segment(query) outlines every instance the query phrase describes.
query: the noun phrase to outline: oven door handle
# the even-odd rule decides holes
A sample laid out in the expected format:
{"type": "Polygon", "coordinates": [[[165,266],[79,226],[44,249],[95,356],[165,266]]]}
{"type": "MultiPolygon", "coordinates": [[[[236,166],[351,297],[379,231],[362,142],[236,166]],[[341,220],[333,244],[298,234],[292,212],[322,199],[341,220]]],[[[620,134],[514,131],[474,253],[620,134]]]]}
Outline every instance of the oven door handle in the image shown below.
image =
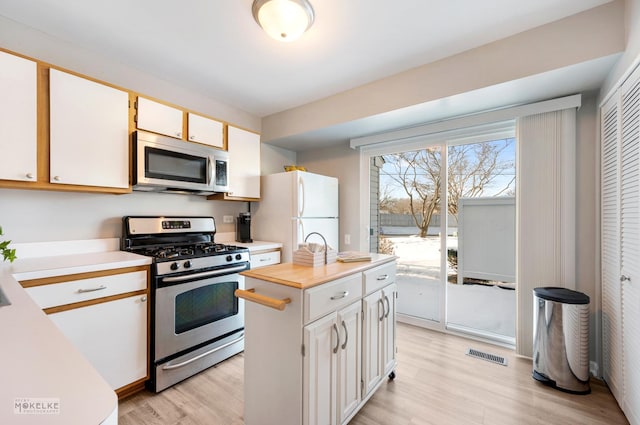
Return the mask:
{"type": "Polygon", "coordinates": [[[185,366],[202,358],[212,354],[218,351],[228,347],[236,343],[241,341],[244,337],[244,333],[242,333],[241,336],[233,340],[211,350],[210,350],[190,359],[180,363],[171,365],[166,365],[161,368],[164,370],[170,370],[179,368],[185,366]]]}
{"type": "Polygon", "coordinates": [[[178,276],[174,276],[161,278],[163,283],[172,283],[188,281],[196,279],[204,278],[223,275],[230,274],[236,272],[243,271],[247,269],[246,265],[237,266],[221,269],[178,276]]]}

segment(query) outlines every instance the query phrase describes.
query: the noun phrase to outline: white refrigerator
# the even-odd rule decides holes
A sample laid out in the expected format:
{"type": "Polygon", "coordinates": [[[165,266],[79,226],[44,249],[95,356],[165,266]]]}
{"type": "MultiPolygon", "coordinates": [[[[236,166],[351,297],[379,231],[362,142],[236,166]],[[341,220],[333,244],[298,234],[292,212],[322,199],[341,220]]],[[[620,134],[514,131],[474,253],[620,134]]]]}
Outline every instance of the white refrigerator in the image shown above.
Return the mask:
{"type": "MultiPolygon", "coordinates": [[[[339,230],[338,179],[312,173],[299,171],[294,171],[262,176],[261,181],[261,200],[253,209],[251,222],[253,238],[257,240],[279,242],[283,244],[282,257],[282,262],[291,262],[293,252],[302,241],[312,232],[320,233],[325,239],[328,245],[335,250],[339,250],[339,230]]],[[[315,234],[309,236],[308,242],[323,243],[322,238],[315,234]]]]}

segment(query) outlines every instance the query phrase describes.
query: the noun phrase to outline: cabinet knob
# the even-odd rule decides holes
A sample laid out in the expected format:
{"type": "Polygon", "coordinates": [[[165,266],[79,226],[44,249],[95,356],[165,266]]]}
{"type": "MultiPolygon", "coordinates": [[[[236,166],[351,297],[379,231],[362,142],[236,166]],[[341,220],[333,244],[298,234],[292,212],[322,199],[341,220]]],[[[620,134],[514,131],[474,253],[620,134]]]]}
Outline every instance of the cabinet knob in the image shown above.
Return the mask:
{"type": "Polygon", "coordinates": [[[188,138],[191,140],[195,140],[197,138],[193,135],[192,135],[188,138]]]}
{"type": "Polygon", "coordinates": [[[27,173],[26,176],[28,179],[33,179],[33,177],[34,177],[32,173],[27,173]]]}
{"type": "Polygon", "coordinates": [[[181,132],[177,132],[176,134],[176,138],[177,137],[181,138],[182,137],[182,133],[181,132]]]}
{"type": "Polygon", "coordinates": [[[625,275],[621,275],[620,280],[622,282],[626,281],[630,281],[631,279],[630,277],[625,275]]]}
{"type": "Polygon", "coordinates": [[[60,181],[61,180],[60,176],[55,176],[52,178],[56,181],[60,181]]]}
{"type": "Polygon", "coordinates": [[[140,300],[142,301],[140,302],[146,302],[147,300],[147,296],[142,296],[140,300]]]}

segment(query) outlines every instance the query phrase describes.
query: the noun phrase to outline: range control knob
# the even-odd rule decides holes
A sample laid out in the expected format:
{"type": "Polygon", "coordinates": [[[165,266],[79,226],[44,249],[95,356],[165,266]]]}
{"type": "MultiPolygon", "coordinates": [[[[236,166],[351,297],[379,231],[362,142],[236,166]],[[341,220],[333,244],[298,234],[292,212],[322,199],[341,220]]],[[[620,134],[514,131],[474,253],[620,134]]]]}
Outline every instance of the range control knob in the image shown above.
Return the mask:
{"type": "Polygon", "coordinates": [[[177,270],[179,268],[179,264],[177,262],[173,262],[170,266],[170,269],[173,270],[177,270]]]}
{"type": "Polygon", "coordinates": [[[227,255],[226,257],[226,261],[232,261],[233,259],[234,258],[230,255],[227,255]]]}
{"type": "Polygon", "coordinates": [[[236,254],[235,257],[236,260],[240,260],[242,259],[242,255],[240,254],[236,254]]]}
{"type": "Polygon", "coordinates": [[[188,260],[183,263],[183,267],[186,269],[191,268],[192,264],[191,261],[188,260]]]}

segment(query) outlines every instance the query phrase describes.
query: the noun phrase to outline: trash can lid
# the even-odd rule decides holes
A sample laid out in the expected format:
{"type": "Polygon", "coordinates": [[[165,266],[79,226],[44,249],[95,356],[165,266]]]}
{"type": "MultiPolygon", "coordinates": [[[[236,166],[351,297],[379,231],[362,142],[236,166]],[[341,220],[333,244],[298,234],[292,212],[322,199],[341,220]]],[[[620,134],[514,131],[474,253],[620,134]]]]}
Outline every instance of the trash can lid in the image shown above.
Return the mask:
{"type": "Polygon", "coordinates": [[[555,287],[539,287],[533,290],[536,297],[551,301],[569,304],[589,304],[590,300],[589,296],[583,293],[565,288],[555,287]]]}

